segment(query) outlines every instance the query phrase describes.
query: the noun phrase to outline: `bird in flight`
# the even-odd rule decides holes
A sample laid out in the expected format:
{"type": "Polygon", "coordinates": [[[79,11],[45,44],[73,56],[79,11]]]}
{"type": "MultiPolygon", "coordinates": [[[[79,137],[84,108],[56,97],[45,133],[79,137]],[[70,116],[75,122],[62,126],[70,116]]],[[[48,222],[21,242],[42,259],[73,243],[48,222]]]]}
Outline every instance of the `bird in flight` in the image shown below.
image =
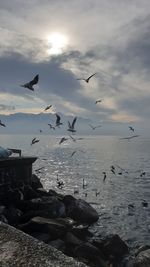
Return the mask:
{"type": "Polygon", "coordinates": [[[119,139],[121,140],[125,139],[129,141],[131,139],[136,138],[134,137],[139,137],[139,135],[133,135],[133,136],[121,138],[119,139]]]}
{"type": "Polygon", "coordinates": [[[72,140],[72,141],[76,142],[78,140],[83,140],[85,138],[79,138],[81,137],[77,138],[72,137],[74,136],[69,135],[69,136],[72,140]]]}
{"type": "Polygon", "coordinates": [[[72,132],[72,133],[77,131],[74,129],[74,127],[75,123],[77,119],[77,118],[76,116],[73,120],[72,124],[70,124],[69,120],[68,123],[68,127],[70,127],[66,130],[71,132],[72,132]]]}
{"type": "Polygon", "coordinates": [[[21,86],[29,89],[30,90],[34,91],[34,90],[33,86],[38,83],[39,79],[39,75],[37,75],[33,78],[34,79],[29,82],[22,85],[21,86]]]}
{"type": "Polygon", "coordinates": [[[94,130],[97,128],[101,127],[101,125],[96,126],[92,126],[91,124],[88,125],[94,130]]]}
{"type": "Polygon", "coordinates": [[[45,111],[49,110],[52,106],[53,105],[49,105],[43,110],[45,111]]]}
{"type": "Polygon", "coordinates": [[[68,140],[68,138],[64,137],[62,137],[59,143],[59,145],[68,140]]]}
{"type": "Polygon", "coordinates": [[[36,139],[36,137],[32,139],[31,144],[32,145],[39,142],[41,140],[36,139]]]}
{"type": "Polygon", "coordinates": [[[103,182],[104,182],[107,176],[106,177],[106,172],[103,172],[104,176],[103,178],[103,182]]]}
{"type": "Polygon", "coordinates": [[[115,173],[115,168],[112,164],[111,169],[111,171],[114,175],[115,173]]]}
{"type": "Polygon", "coordinates": [[[134,128],[131,126],[129,126],[129,129],[133,132],[134,132],[134,128]]]}
{"type": "Polygon", "coordinates": [[[56,123],[55,127],[58,127],[64,123],[62,123],[60,122],[61,118],[56,112],[55,116],[56,114],[56,123]]]}
{"type": "Polygon", "coordinates": [[[49,123],[48,125],[51,127],[49,128],[55,130],[55,128],[56,127],[52,126],[53,125],[49,123]]]}
{"type": "Polygon", "coordinates": [[[5,124],[1,122],[1,119],[0,122],[0,126],[6,127],[6,125],[5,124]]]}
{"type": "Polygon", "coordinates": [[[93,74],[87,78],[86,79],[84,78],[80,78],[76,80],[83,80],[88,83],[89,83],[89,81],[93,76],[97,74],[98,73],[95,73],[93,74]]]}
{"type": "Polygon", "coordinates": [[[103,100],[99,99],[95,101],[95,104],[102,102],[102,101],[103,100]]]}

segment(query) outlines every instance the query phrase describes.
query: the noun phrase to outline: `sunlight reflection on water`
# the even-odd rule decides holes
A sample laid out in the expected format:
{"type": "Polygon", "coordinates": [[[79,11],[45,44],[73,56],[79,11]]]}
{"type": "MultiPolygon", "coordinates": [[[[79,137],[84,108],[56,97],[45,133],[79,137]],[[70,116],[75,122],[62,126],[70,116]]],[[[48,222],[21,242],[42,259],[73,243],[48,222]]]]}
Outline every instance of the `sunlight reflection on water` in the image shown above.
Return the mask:
{"type": "Polygon", "coordinates": [[[150,196],[149,192],[150,184],[150,159],[149,155],[150,149],[150,139],[137,139],[129,142],[125,140],[120,140],[116,137],[99,136],[93,137],[86,137],[82,140],[75,142],[70,141],[65,144],[59,145],[59,137],[41,135],[39,143],[32,146],[30,144],[33,136],[27,135],[11,136],[7,135],[1,136],[1,146],[8,147],[18,148],[22,149],[23,155],[34,156],[36,155],[38,158],[33,167],[34,170],[42,168],[37,174],[46,189],[53,189],[65,194],[73,194],[75,189],[78,188],[79,192],[75,197],[84,199],[89,202],[96,203],[91,205],[96,208],[100,216],[99,221],[92,226],[92,231],[98,232],[117,233],[125,240],[134,245],[138,242],[143,243],[148,243],[150,238],[150,205],[145,210],[142,205],[142,200],[146,200],[150,204],[150,196]],[[123,172],[121,176],[117,173],[121,170],[117,167],[115,176],[110,169],[111,165],[120,166],[129,173],[123,172]],[[64,181],[64,187],[58,190],[56,181],[57,173],[60,180],[64,181]],[[134,213],[129,215],[128,204],[134,204],[135,208],[134,213]],[[143,177],[140,177],[140,170],[144,170],[147,174],[143,177]],[[107,175],[105,182],[103,182],[103,172],[105,171],[107,175]],[[71,157],[71,155],[74,150],[78,151],[71,157]],[[83,178],[86,185],[83,189],[83,178]],[[97,191],[99,194],[95,195],[97,191]]]}

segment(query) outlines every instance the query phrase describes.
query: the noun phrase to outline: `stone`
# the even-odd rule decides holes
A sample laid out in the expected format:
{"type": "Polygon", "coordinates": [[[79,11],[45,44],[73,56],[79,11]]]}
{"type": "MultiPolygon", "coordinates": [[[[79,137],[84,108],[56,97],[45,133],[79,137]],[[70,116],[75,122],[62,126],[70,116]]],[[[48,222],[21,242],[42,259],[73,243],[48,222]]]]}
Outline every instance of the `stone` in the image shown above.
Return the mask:
{"type": "Polygon", "coordinates": [[[98,248],[87,242],[85,242],[78,246],[74,249],[74,254],[76,257],[88,259],[91,262],[95,263],[97,267],[98,266],[104,267],[108,266],[101,257],[100,254],[100,252],[98,248]]]}
{"type": "Polygon", "coordinates": [[[105,259],[109,259],[110,258],[113,262],[114,263],[120,262],[123,256],[129,253],[128,247],[125,243],[125,242],[121,240],[121,238],[117,235],[109,235],[111,236],[107,236],[102,239],[97,240],[93,240],[93,244],[100,249],[101,253],[104,255],[105,259]]]}
{"type": "Polygon", "coordinates": [[[68,195],[64,197],[63,201],[66,207],[67,216],[72,218],[73,219],[78,222],[84,223],[91,224],[95,222],[99,219],[98,213],[97,212],[92,206],[82,199],[76,199],[70,195],[68,195]]]}
{"type": "Polygon", "coordinates": [[[41,182],[40,181],[40,180],[37,175],[33,174],[32,176],[31,183],[32,188],[35,190],[39,188],[43,188],[43,186],[41,182]]]}
{"type": "Polygon", "coordinates": [[[65,243],[64,241],[60,239],[55,239],[57,240],[50,241],[48,244],[53,247],[59,250],[59,251],[63,251],[61,252],[65,253],[65,248],[66,250],[65,243]]]}
{"type": "Polygon", "coordinates": [[[150,249],[146,249],[148,250],[145,250],[141,252],[137,255],[135,259],[134,264],[133,266],[136,267],[150,267],[150,249]]]}

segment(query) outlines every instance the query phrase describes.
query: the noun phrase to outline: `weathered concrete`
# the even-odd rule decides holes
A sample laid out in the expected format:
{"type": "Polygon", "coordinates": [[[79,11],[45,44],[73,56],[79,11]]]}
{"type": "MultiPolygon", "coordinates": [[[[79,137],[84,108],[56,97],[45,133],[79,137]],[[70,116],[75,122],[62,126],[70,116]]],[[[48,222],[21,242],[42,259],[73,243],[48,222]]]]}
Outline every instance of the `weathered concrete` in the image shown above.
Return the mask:
{"type": "Polygon", "coordinates": [[[10,226],[2,223],[0,223],[0,267],[57,267],[86,267],[86,265],[82,263],[77,262],[72,258],[66,256],[59,251],[52,247],[41,242],[37,241],[37,240],[10,226]]]}

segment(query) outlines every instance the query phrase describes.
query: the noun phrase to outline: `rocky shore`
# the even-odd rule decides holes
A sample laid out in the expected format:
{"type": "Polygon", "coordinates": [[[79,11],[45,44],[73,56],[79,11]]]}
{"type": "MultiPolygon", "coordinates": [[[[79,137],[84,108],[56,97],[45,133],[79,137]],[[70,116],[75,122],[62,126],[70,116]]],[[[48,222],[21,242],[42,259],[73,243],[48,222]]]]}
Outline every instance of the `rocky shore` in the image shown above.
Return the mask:
{"type": "Polygon", "coordinates": [[[72,257],[77,261],[92,267],[150,267],[150,251],[149,247],[141,248],[136,254],[131,256],[130,250],[123,240],[117,235],[106,236],[102,233],[95,237],[89,230],[90,225],[96,222],[99,218],[97,211],[83,199],[77,199],[70,195],[62,195],[52,190],[45,191],[38,177],[34,173],[30,185],[21,182],[15,187],[5,184],[0,192],[0,221],[10,225],[39,240],[59,250],[66,255],[72,257]]]}

